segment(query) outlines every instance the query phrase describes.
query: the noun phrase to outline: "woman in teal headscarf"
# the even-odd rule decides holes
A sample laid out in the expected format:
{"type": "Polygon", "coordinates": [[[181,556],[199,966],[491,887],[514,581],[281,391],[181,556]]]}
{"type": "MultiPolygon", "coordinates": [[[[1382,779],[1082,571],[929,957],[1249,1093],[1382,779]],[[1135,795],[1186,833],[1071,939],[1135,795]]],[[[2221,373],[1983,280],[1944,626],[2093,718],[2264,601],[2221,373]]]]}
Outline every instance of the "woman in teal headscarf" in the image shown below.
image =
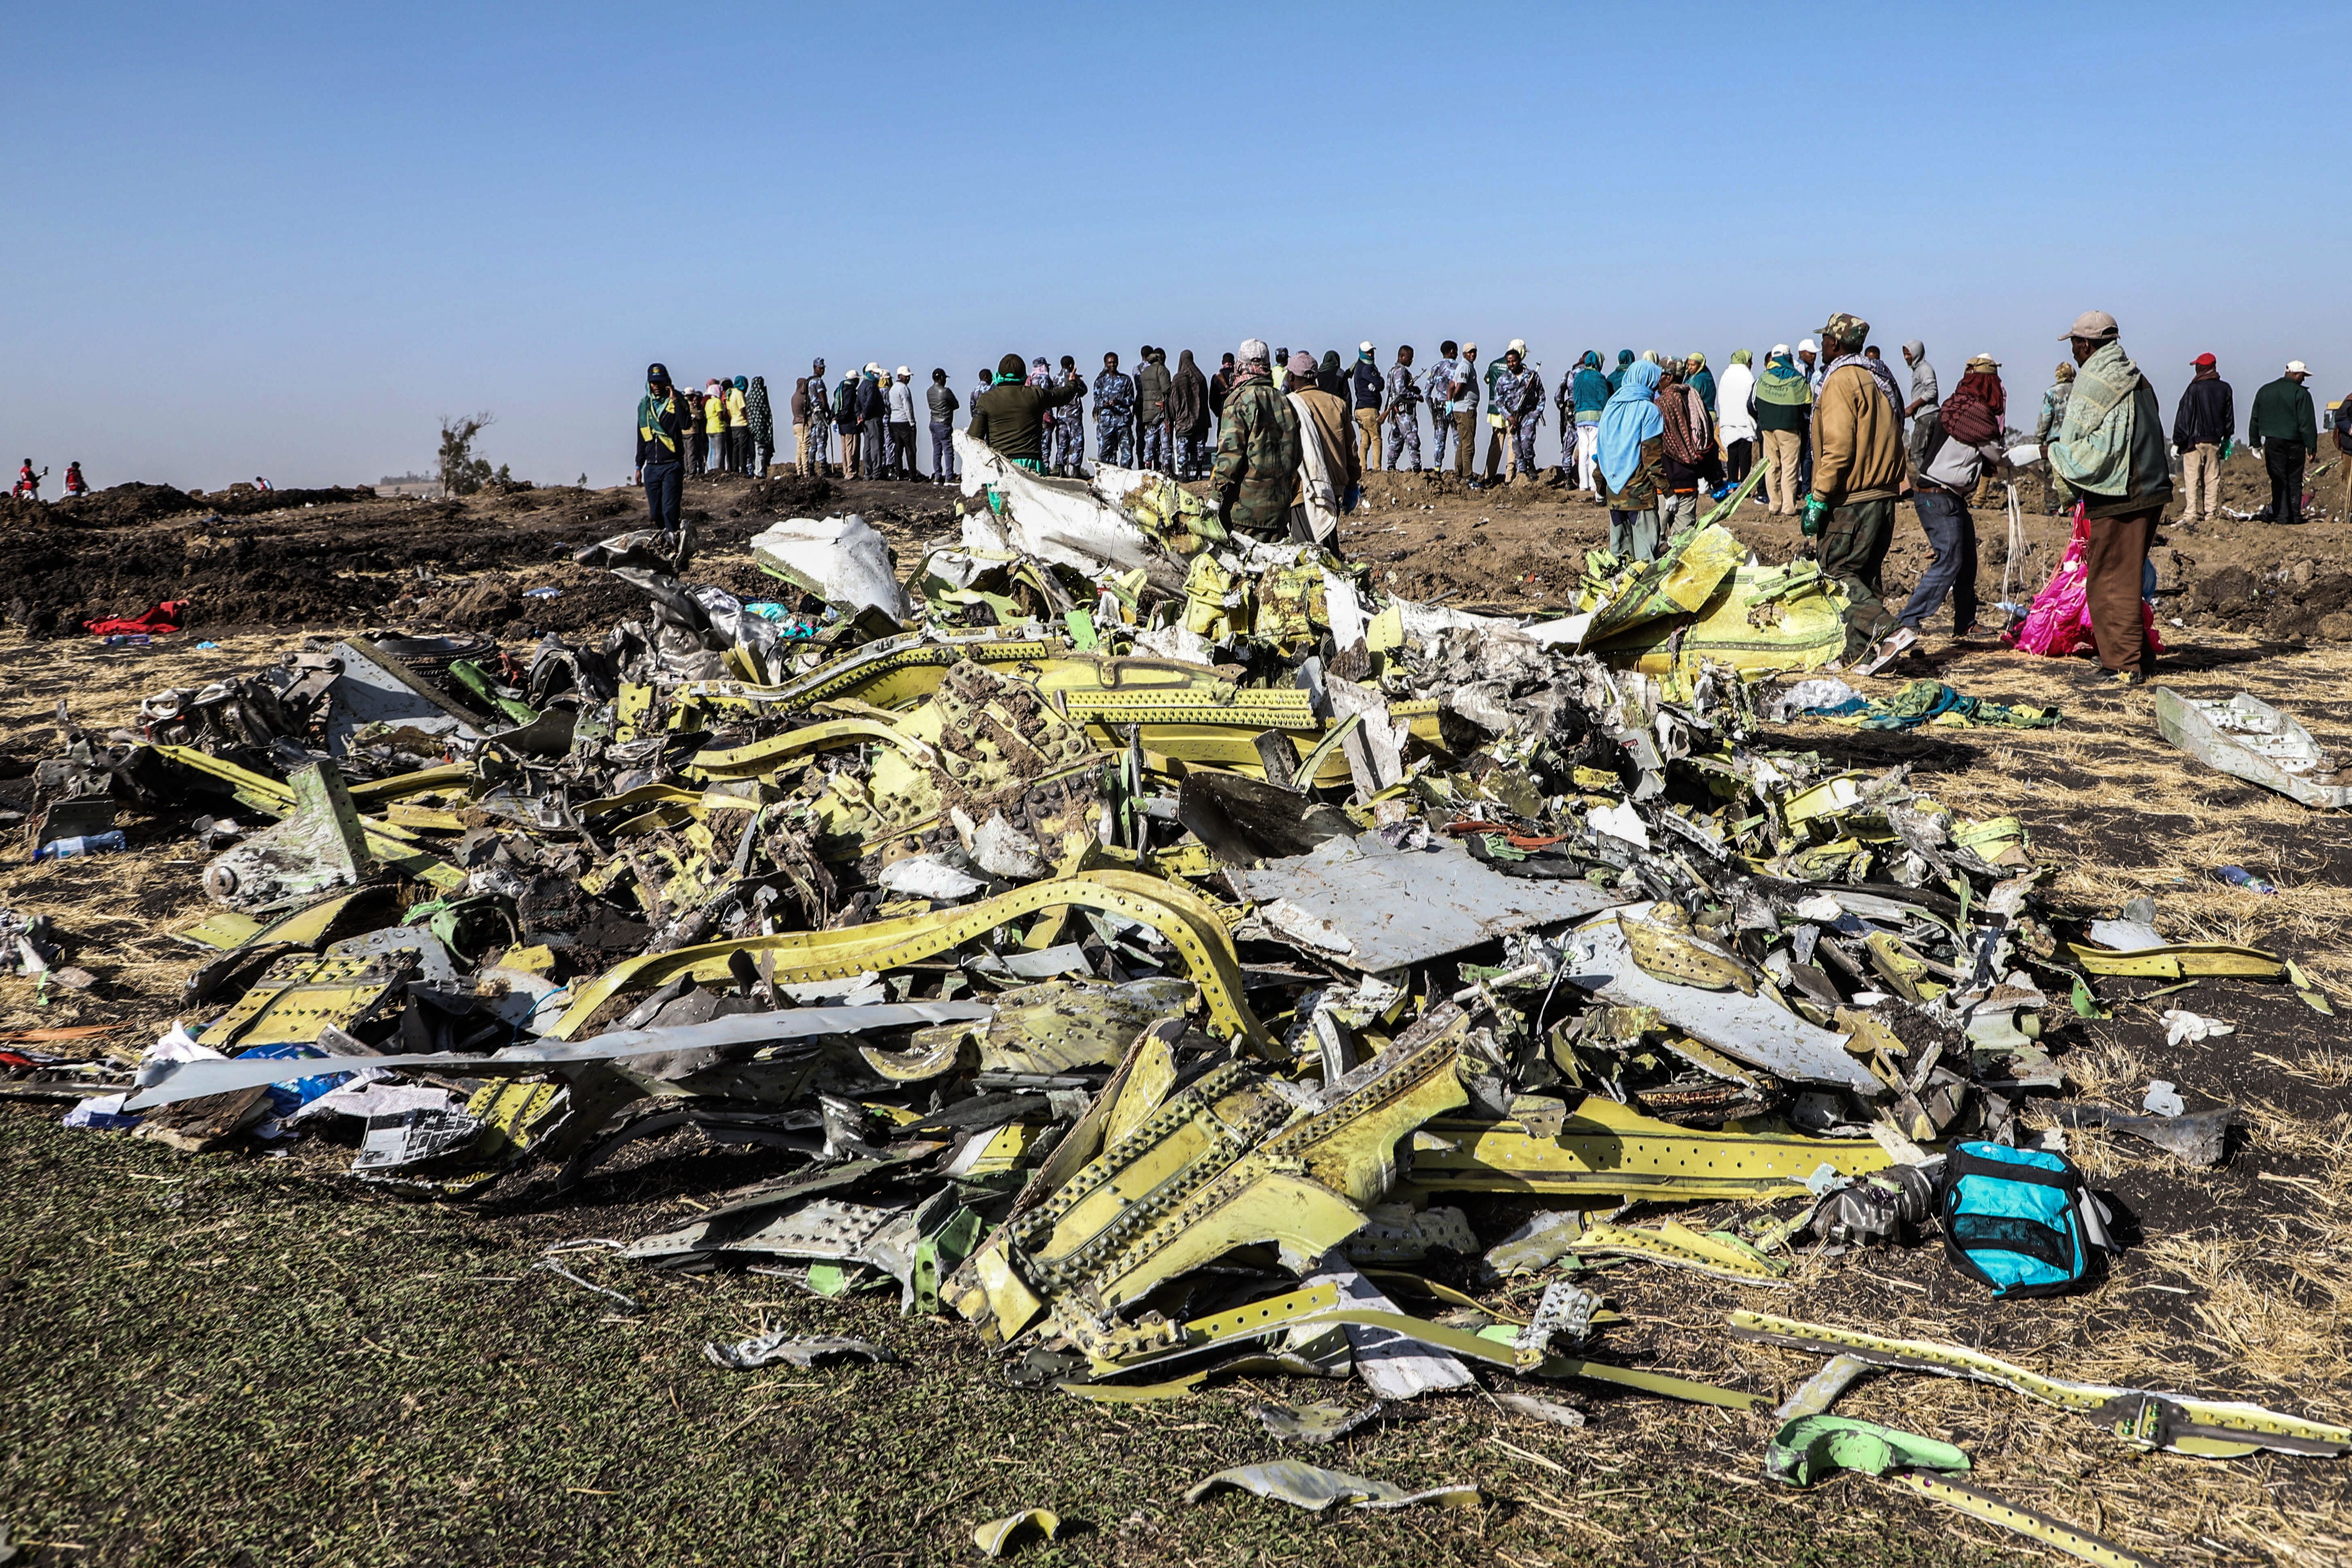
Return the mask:
{"type": "Polygon", "coordinates": [[[1579,361],[1570,389],[1576,442],[1578,486],[1597,499],[1599,494],[1595,474],[1595,456],[1598,445],[1598,428],[1603,409],[1614,390],[1603,371],[1598,352],[1587,350],[1579,361]]]}
{"type": "Polygon", "coordinates": [[[1610,550],[1618,555],[1645,562],[1656,559],[1659,542],[1659,500],[1664,477],[1664,416],[1653,399],[1663,375],[1659,365],[1644,360],[1623,366],[1623,381],[1602,412],[1597,441],[1597,466],[1604,503],[1611,509],[1610,550]]]}
{"type": "Polygon", "coordinates": [[[1621,389],[1628,368],[1635,360],[1634,352],[1629,349],[1621,349],[1615,368],[1608,374],[1606,379],[1612,395],[1621,389]]]}
{"type": "Polygon", "coordinates": [[[1709,416],[1717,414],[1717,382],[1702,353],[1694,353],[1686,358],[1686,382],[1699,395],[1709,416]]]}

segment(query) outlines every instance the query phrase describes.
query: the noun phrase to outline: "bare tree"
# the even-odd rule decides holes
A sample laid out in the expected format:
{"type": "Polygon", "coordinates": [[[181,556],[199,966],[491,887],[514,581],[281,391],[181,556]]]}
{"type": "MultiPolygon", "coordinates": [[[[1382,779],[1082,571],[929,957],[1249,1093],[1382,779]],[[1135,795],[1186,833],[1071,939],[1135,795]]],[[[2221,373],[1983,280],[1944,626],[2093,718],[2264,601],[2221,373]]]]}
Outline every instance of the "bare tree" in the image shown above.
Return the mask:
{"type": "Polygon", "coordinates": [[[474,494],[495,477],[488,460],[473,455],[473,441],[481,431],[496,422],[493,415],[487,410],[467,418],[442,417],[440,424],[439,474],[446,495],[458,496],[474,494]]]}

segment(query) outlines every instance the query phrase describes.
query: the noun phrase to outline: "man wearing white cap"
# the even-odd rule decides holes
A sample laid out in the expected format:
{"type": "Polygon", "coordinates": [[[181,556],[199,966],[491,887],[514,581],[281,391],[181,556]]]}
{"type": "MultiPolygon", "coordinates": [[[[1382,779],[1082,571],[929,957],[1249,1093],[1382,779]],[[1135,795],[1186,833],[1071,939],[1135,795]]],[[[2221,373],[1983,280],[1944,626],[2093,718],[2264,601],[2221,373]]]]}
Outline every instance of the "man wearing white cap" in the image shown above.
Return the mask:
{"type": "MultiPolygon", "coordinates": [[[[1821,361],[1817,345],[1812,338],[1801,339],[1796,352],[1798,366],[1806,378],[1811,402],[1818,404],[1826,368],[1821,361]]],[[[1801,432],[1801,444],[1797,469],[1797,496],[1810,494],[1813,468],[1813,451],[1811,426],[1809,419],[1801,432]]]]}
{"type": "Polygon", "coordinates": [[[2084,555],[2084,591],[2098,657],[2097,679],[2119,685],[2137,685],[2146,679],[2154,659],[2141,598],[2144,568],[2157,521],[2172,498],[2169,447],[2156,393],[2120,346],[2117,322],[2107,312],[2093,310],[2078,316],[2066,336],[2078,368],[2061,430],[2047,447],[2047,460],[2080,500],[2087,535],[2084,555]]]}
{"type": "Polygon", "coordinates": [[[2248,445],[2263,453],[2272,489],[2268,521],[2289,526],[2304,521],[2301,504],[2305,463],[2318,442],[2315,403],[2304,384],[2309,373],[2303,361],[2289,361],[2281,377],[2261,388],[2254,398],[2248,433],[2248,445]]]}
{"type": "Polygon", "coordinates": [[[1223,408],[1218,450],[1211,477],[1223,523],[1264,538],[1288,537],[1290,509],[1297,496],[1301,458],[1301,433],[1297,410],[1271,382],[1267,345],[1255,337],[1239,344],[1235,380],[1223,408]]]}
{"type": "Polygon", "coordinates": [[[908,366],[897,367],[887,391],[889,437],[888,467],[893,477],[904,480],[915,479],[915,407],[908,366]]]}
{"type": "Polygon", "coordinates": [[[1349,374],[1351,409],[1359,434],[1359,447],[1364,470],[1376,471],[1381,467],[1381,448],[1380,417],[1385,393],[1385,380],[1376,363],[1374,344],[1368,340],[1360,343],[1358,359],[1349,374]]]}

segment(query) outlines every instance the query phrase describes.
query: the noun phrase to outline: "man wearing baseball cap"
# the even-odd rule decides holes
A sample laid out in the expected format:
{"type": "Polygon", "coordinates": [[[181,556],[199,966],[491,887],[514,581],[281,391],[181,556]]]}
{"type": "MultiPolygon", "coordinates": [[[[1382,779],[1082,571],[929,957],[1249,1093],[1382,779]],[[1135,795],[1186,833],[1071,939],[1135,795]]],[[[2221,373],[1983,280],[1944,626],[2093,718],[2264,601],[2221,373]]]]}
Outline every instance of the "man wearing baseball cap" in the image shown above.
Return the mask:
{"type": "Polygon", "coordinates": [[[1359,434],[1359,447],[1365,472],[1377,471],[1382,465],[1380,417],[1386,393],[1386,381],[1377,363],[1375,345],[1368,340],[1360,343],[1358,357],[1349,375],[1351,410],[1359,434]]]}
{"type": "Polygon", "coordinates": [[[2309,373],[2303,361],[2290,361],[2280,378],[2262,387],[2256,395],[2249,425],[2248,444],[2263,454],[2272,489],[2269,521],[2281,524],[2298,524],[2304,521],[2301,506],[2305,466],[2318,439],[2314,403],[2304,384],[2309,373]]]}
{"type": "Polygon", "coordinates": [[[2172,435],[2173,446],[2182,458],[2182,487],[2186,490],[2182,521],[2190,523],[2219,519],[2221,447],[2235,435],[2233,395],[2231,385],[2219,377],[2216,358],[2210,352],[2199,354],[2192,363],[2193,379],[2185,389],[2178,407],[2172,435]]]}
{"type": "Polygon", "coordinates": [[[1908,479],[1902,441],[1901,403],[1889,370],[1863,356],[1870,324],[1843,311],[1832,316],[1821,333],[1821,356],[1827,365],[1812,414],[1814,463],[1810,491],[1801,513],[1801,531],[1818,542],[1819,570],[1841,587],[1847,600],[1845,662],[1862,673],[1872,673],[1916,640],[1882,600],[1881,574],[1890,541],[1895,505],[1908,479]]]}
{"type": "Polygon", "coordinates": [[[2154,658],[2142,612],[2142,574],[2156,524],[2173,493],[2157,394],[2120,346],[2117,322],[2105,311],[2081,314],[2065,335],[2079,368],[2060,432],[2047,448],[2053,469],[2077,493],[2086,522],[2085,592],[2098,658],[2097,679],[2122,686],[2144,681],[2154,658]]]}
{"type": "Polygon", "coordinates": [[[646,389],[638,405],[635,465],[646,496],[650,525],[672,532],[679,530],[685,450],[692,420],[684,398],[678,395],[663,363],[650,363],[646,374],[646,389]]]}

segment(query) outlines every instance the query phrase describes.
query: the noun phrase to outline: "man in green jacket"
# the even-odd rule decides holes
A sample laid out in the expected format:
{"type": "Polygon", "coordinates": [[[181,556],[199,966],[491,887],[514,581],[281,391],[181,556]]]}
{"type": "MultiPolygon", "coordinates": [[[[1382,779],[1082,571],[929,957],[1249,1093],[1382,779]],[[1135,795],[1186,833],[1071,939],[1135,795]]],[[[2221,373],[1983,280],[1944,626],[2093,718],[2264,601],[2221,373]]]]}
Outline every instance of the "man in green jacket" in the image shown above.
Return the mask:
{"type": "Polygon", "coordinates": [[[2290,361],[2281,377],[2261,388],[2253,402],[2247,444],[2263,454],[2272,489],[2269,521],[2281,524],[2299,524],[2305,521],[2301,506],[2305,463],[2318,443],[2315,405],[2304,384],[2309,374],[2303,361],[2290,361]]]}
{"type": "Polygon", "coordinates": [[[1267,345],[1253,338],[1241,343],[1237,356],[1237,381],[1226,397],[1212,479],[1220,504],[1220,517],[1229,529],[1238,528],[1262,536],[1288,536],[1289,511],[1297,497],[1302,452],[1298,416],[1287,398],[1276,389],[1269,375],[1267,345]]]}
{"type": "Polygon", "coordinates": [[[2067,335],[2078,370],[2060,431],[2046,451],[2053,470],[2082,500],[2088,536],[2084,558],[2085,595],[2099,660],[2096,679],[2119,685],[2137,685],[2146,679],[2154,657],[2147,643],[2141,595],[2144,567],[2156,524],[2172,496],[2169,450],[2157,395],[2120,346],[2117,322],[2105,311],[2088,311],[2078,317],[2067,335]]]}
{"type": "Polygon", "coordinates": [[[1074,373],[1066,371],[1062,382],[1045,388],[1027,384],[1022,358],[1017,353],[1003,355],[993,384],[975,396],[967,432],[1013,465],[1043,474],[1042,429],[1045,411],[1073,403],[1084,394],[1084,384],[1074,373]]]}

